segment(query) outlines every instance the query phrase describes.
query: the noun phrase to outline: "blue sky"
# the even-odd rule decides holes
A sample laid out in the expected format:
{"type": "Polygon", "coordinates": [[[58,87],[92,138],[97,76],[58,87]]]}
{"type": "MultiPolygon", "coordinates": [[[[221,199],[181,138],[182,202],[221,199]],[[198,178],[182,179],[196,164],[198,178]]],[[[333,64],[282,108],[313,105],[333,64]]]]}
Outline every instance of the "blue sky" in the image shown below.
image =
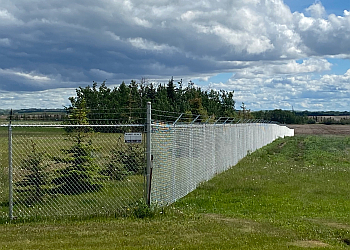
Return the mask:
{"type": "Polygon", "coordinates": [[[125,81],[146,79],[146,82],[165,83],[173,76],[175,80],[191,81],[205,90],[210,89],[233,91],[238,109],[242,101],[252,110],[276,109],[315,110],[350,110],[350,5],[348,1],[332,0],[315,1],[303,0],[206,0],[191,1],[155,0],[150,1],[132,0],[47,0],[0,0],[0,98],[2,108],[59,108],[69,104],[68,97],[74,96],[76,87],[91,85],[93,81],[101,82],[105,80],[111,88],[125,81]]]}

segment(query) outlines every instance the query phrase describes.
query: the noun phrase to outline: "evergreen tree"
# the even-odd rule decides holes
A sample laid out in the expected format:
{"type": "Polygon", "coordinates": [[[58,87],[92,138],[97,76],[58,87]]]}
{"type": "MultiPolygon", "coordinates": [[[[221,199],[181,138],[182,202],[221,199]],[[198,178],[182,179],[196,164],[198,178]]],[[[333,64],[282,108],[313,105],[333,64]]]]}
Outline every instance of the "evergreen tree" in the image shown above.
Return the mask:
{"type": "Polygon", "coordinates": [[[37,151],[36,144],[32,141],[32,150],[22,162],[21,166],[25,171],[25,175],[23,179],[15,184],[17,188],[15,189],[19,194],[21,200],[27,205],[32,205],[39,202],[42,202],[45,196],[48,195],[50,186],[48,181],[49,176],[46,170],[48,166],[45,162],[45,155],[42,153],[37,151]]]}
{"type": "Polygon", "coordinates": [[[126,177],[130,175],[143,174],[145,169],[145,164],[144,151],[143,146],[136,144],[129,144],[124,147],[119,147],[115,149],[110,152],[110,158],[108,163],[105,169],[101,173],[106,176],[113,180],[122,180],[126,177]]]}
{"type": "MultiPolygon", "coordinates": [[[[98,166],[94,162],[93,154],[96,149],[92,144],[92,140],[91,138],[93,131],[87,126],[78,126],[67,134],[68,138],[73,144],[70,148],[61,150],[66,156],[61,158],[59,157],[54,158],[57,163],[63,163],[67,166],[57,171],[57,177],[53,179],[53,183],[57,186],[56,190],[59,193],[70,195],[96,191],[102,188],[101,177],[98,166]]],[[[86,103],[83,98],[79,102],[73,101],[74,106],[71,107],[71,113],[69,117],[74,124],[81,125],[88,125],[86,103]]]]}
{"type": "Polygon", "coordinates": [[[174,83],[173,77],[167,84],[158,84],[156,88],[152,83],[146,85],[144,80],[139,84],[135,81],[131,81],[129,85],[122,82],[119,87],[109,90],[104,81],[98,89],[96,81],[92,87],[80,88],[76,90],[76,97],[69,98],[72,107],[75,106],[84,99],[86,102],[86,108],[90,111],[87,115],[88,122],[95,124],[97,113],[100,115],[99,121],[104,124],[113,120],[117,123],[135,123],[144,117],[145,112],[141,112],[140,108],[145,109],[148,101],[152,102],[152,108],[157,110],[181,113],[193,113],[193,115],[199,114],[204,116],[219,117],[233,117],[236,115],[235,108],[235,102],[233,99],[233,91],[220,91],[210,90],[210,92],[204,91],[199,88],[194,86],[194,83],[190,81],[187,87],[183,87],[182,80],[178,82],[178,88],[174,83]]]}

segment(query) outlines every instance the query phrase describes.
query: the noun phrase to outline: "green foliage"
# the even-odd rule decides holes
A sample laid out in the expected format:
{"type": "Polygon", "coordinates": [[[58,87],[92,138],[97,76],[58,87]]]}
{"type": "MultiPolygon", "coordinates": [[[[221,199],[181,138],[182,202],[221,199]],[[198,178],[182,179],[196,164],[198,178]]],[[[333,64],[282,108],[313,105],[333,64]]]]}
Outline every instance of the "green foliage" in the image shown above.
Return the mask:
{"type": "Polygon", "coordinates": [[[148,206],[144,200],[145,199],[140,199],[135,205],[133,208],[133,215],[137,218],[149,218],[154,216],[155,214],[155,209],[153,209],[149,206],[148,206]]]}
{"type": "Polygon", "coordinates": [[[250,154],[231,169],[202,184],[193,192],[163,210],[150,210],[143,201],[133,203],[134,207],[130,212],[135,216],[119,218],[107,218],[103,216],[81,220],[48,221],[31,223],[14,222],[0,226],[0,249],[162,249],[264,249],[268,250],[283,249],[348,249],[347,243],[350,239],[349,194],[350,162],[349,156],[350,144],[350,137],[330,136],[296,136],[278,140],[250,154]]]}
{"type": "Polygon", "coordinates": [[[346,112],[330,111],[319,111],[315,112],[307,111],[290,111],[286,110],[276,109],[277,110],[257,111],[252,113],[254,118],[275,121],[280,123],[291,124],[309,124],[322,123],[328,125],[336,124],[341,125],[345,125],[350,124],[350,118],[344,117],[338,117],[341,116],[348,116],[350,112],[344,111],[346,112]]]}
{"type": "Polygon", "coordinates": [[[277,109],[273,110],[271,110],[263,111],[251,112],[255,119],[261,119],[266,120],[273,121],[285,124],[304,124],[309,122],[309,118],[305,114],[301,113],[297,113],[292,111],[277,109]]]}
{"type": "Polygon", "coordinates": [[[53,179],[53,183],[57,185],[56,192],[69,195],[97,191],[102,188],[101,179],[98,166],[94,162],[93,153],[95,149],[92,145],[91,141],[84,142],[78,133],[77,135],[73,136],[73,140],[75,143],[68,149],[61,149],[67,156],[63,158],[55,158],[57,163],[63,163],[67,166],[62,169],[56,170],[57,177],[53,179]]]}
{"type": "Polygon", "coordinates": [[[112,151],[110,156],[110,160],[107,165],[106,168],[101,171],[101,174],[105,176],[107,176],[112,180],[124,180],[127,176],[131,174],[131,173],[121,161],[118,152],[114,151],[112,151]]]}
{"type": "MultiPolygon", "coordinates": [[[[104,82],[99,86],[94,81],[92,87],[88,86],[84,88],[80,87],[76,90],[76,97],[70,97],[71,107],[67,108],[67,112],[72,112],[77,107],[85,102],[85,107],[88,112],[86,116],[90,124],[104,124],[108,121],[116,121],[119,123],[134,123],[145,118],[145,112],[139,108],[145,108],[148,101],[152,102],[152,108],[158,110],[185,113],[199,114],[204,117],[200,120],[205,120],[210,116],[220,117],[235,116],[235,102],[233,99],[233,91],[216,91],[212,90],[208,91],[204,91],[200,88],[195,88],[190,81],[187,87],[183,87],[182,79],[177,85],[172,78],[167,84],[160,84],[156,87],[153,83],[148,84],[131,81],[128,86],[123,82],[119,86],[112,89],[108,88],[104,82]]],[[[69,120],[74,119],[71,115],[69,120]]],[[[104,131],[101,127],[99,131],[104,131]]]]}
{"type": "Polygon", "coordinates": [[[350,112],[348,111],[297,111],[296,113],[301,115],[312,116],[350,116],[350,112]]]}
{"type": "MultiPolygon", "coordinates": [[[[57,185],[56,192],[69,195],[97,191],[102,188],[101,179],[102,177],[99,173],[99,167],[94,162],[93,154],[96,149],[92,144],[92,130],[87,126],[78,126],[76,127],[72,127],[68,130],[67,137],[72,142],[72,146],[67,149],[62,149],[62,152],[67,156],[62,158],[56,157],[54,158],[57,163],[64,163],[65,167],[56,171],[57,177],[53,179],[53,183],[57,185]]],[[[87,112],[85,99],[71,98],[72,106],[69,108],[71,113],[67,122],[70,124],[79,125],[88,125],[87,112]]]]}
{"type": "Polygon", "coordinates": [[[241,109],[242,110],[239,110],[238,114],[238,118],[245,119],[252,119],[253,117],[252,113],[251,113],[250,109],[247,109],[245,104],[244,103],[243,101],[241,107],[240,105],[241,109]]]}
{"type": "Polygon", "coordinates": [[[349,125],[350,123],[350,119],[342,118],[340,120],[336,120],[332,117],[328,117],[328,118],[323,119],[319,122],[327,125],[349,125]]]}
{"type": "Polygon", "coordinates": [[[16,191],[19,195],[19,199],[26,205],[32,205],[39,202],[42,202],[46,196],[50,194],[49,175],[47,169],[48,166],[46,162],[45,155],[42,153],[37,151],[36,144],[32,141],[32,150],[22,162],[21,166],[25,173],[23,179],[15,183],[16,191]]]}
{"type": "Polygon", "coordinates": [[[144,149],[142,145],[138,144],[127,144],[126,146],[115,149],[110,152],[110,158],[108,163],[105,169],[101,171],[101,174],[107,176],[111,179],[116,180],[122,180],[126,177],[130,175],[139,174],[144,174],[145,168],[145,158],[144,149]]]}
{"type": "MultiPolygon", "coordinates": [[[[67,118],[63,121],[64,126],[65,125],[88,125],[89,123],[88,118],[88,114],[89,112],[86,106],[86,102],[84,98],[78,98],[70,97],[69,99],[71,103],[71,107],[65,107],[66,110],[68,114],[67,118]]],[[[91,129],[87,127],[82,127],[76,126],[78,127],[65,127],[66,132],[70,132],[87,133],[91,131],[91,129]]]]}

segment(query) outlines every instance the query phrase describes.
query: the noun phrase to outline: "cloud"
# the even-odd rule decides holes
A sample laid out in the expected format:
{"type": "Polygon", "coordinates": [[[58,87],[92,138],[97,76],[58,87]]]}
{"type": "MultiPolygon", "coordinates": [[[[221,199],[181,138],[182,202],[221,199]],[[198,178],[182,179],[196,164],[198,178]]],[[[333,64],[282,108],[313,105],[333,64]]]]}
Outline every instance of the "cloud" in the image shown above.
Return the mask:
{"type": "MultiPolygon", "coordinates": [[[[350,57],[350,13],[345,9],[342,16],[328,15],[321,2],[317,1],[306,9],[305,13],[297,12],[292,13],[282,0],[217,1],[213,0],[186,1],[154,0],[149,1],[133,0],[118,1],[92,0],[81,1],[75,0],[45,1],[0,0],[0,91],[52,91],[56,89],[74,88],[91,84],[93,80],[100,82],[107,79],[107,84],[115,85],[124,80],[145,78],[159,80],[167,79],[172,76],[187,79],[208,79],[213,75],[224,72],[231,72],[235,76],[228,85],[239,92],[240,84],[253,87],[259,86],[260,91],[269,91],[272,84],[281,90],[290,92],[273,98],[277,103],[292,97],[290,93],[299,94],[303,86],[314,79],[315,75],[327,73],[332,67],[325,58],[335,56],[350,57]],[[302,81],[304,85],[294,85],[302,81]]],[[[254,93],[253,98],[264,98],[258,93],[254,93]]]]}
{"type": "Polygon", "coordinates": [[[325,17],[326,13],[326,11],[324,7],[320,1],[316,1],[316,2],[306,9],[306,11],[310,13],[312,17],[317,18],[321,18],[325,17]]]}
{"type": "Polygon", "coordinates": [[[237,70],[234,78],[238,79],[242,79],[246,78],[250,79],[259,78],[267,78],[272,76],[281,75],[294,75],[304,73],[311,73],[327,71],[331,69],[332,64],[325,59],[311,58],[302,61],[301,63],[297,63],[295,60],[285,61],[279,61],[269,62],[269,64],[265,64],[265,62],[258,62],[248,67],[241,70],[237,70]]]}
{"type": "MultiPolygon", "coordinates": [[[[1,49],[3,59],[0,68],[7,71],[17,67],[24,72],[35,72],[49,77],[58,73],[64,81],[60,87],[69,87],[66,82],[82,82],[100,79],[89,79],[91,70],[96,69],[112,73],[118,82],[118,76],[129,78],[140,78],[144,76],[152,78],[162,78],[177,74],[183,74],[187,76],[206,73],[211,74],[220,70],[236,70],[231,62],[245,60],[260,60],[266,58],[278,58],[282,56],[289,57],[302,52],[297,46],[298,37],[285,23],[292,24],[292,15],[287,7],[280,1],[241,1],[226,2],[200,1],[196,3],[185,1],[178,3],[171,1],[96,1],[59,1],[49,2],[41,0],[31,3],[19,0],[15,1],[4,0],[0,17],[7,22],[5,27],[0,25],[1,33],[6,35],[0,44],[10,45],[10,49],[1,49]],[[81,76],[79,80],[66,72],[76,71],[75,76],[81,76]],[[275,34],[283,30],[277,39],[275,34]],[[286,48],[288,43],[295,46],[286,48]]],[[[46,88],[56,88],[56,84],[47,83],[46,88]]]]}
{"type": "Polygon", "coordinates": [[[1,38],[0,41],[0,46],[7,47],[9,47],[11,43],[10,39],[6,38],[1,38]]]}
{"type": "Polygon", "coordinates": [[[326,18],[320,18],[325,15],[324,9],[320,2],[317,2],[309,8],[312,13],[312,17],[307,17],[302,13],[297,12],[293,14],[295,27],[296,32],[299,34],[302,42],[306,47],[307,56],[315,55],[320,56],[325,56],[343,54],[350,54],[350,48],[349,44],[350,38],[349,31],[350,33],[350,16],[348,11],[344,10],[344,16],[338,16],[331,14],[326,18]]]}
{"type": "MultiPolygon", "coordinates": [[[[291,72],[296,72],[296,74],[279,74],[280,70],[276,69],[268,72],[265,72],[261,66],[260,72],[267,73],[254,78],[250,77],[243,77],[235,75],[225,83],[213,84],[212,82],[212,87],[216,89],[235,90],[234,96],[238,105],[243,102],[253,110],[282,108],[283,109],[290,109],[292,108],[300,110],[348,110],[348,100],[350,97],[350,68],[344,75],[328,74],[319,76],[307,74],[304,72],[316,72],[321,69],[313,66],[319,63],[313,60],[310,62],[304,62],[295,67],[291,67],[291,72]]],[[[257,73],[260,67],[256,67],[251,74],[257,73]]],[[[330,67],[329,63],[324,62],[324,67],[330,67]]]]}
{"type": "Polygon", "coordinates": [[[49,109],[62,108],[69,105],[68,97],[75,95],[75,89],[71,88],[59,88],[61,89],[56,89],[41,91],[30,92],[26,91],[18,92],[0,91],[0,96],[2,108],[7,109],[15,109],[38,108],[45,108],[49,109]]]}

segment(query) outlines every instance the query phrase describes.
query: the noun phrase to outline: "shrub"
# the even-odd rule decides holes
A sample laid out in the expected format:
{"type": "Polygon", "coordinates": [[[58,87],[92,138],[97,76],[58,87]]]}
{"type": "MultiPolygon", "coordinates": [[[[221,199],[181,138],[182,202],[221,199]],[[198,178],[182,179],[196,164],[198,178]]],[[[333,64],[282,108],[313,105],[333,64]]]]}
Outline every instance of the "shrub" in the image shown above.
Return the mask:
{"type": "Polygon", "coordinates": [[[143,174],[145,169],[145,161],[144,150],[143,145],[139,144],[128,144],[124,147],[121,147],[114,149],[110,152],[110,159],[104,170],[100,172],[106,176],[107,176],[111,179],[116,180],[122,180],[129,175],[139,174],[143,174]]]}

